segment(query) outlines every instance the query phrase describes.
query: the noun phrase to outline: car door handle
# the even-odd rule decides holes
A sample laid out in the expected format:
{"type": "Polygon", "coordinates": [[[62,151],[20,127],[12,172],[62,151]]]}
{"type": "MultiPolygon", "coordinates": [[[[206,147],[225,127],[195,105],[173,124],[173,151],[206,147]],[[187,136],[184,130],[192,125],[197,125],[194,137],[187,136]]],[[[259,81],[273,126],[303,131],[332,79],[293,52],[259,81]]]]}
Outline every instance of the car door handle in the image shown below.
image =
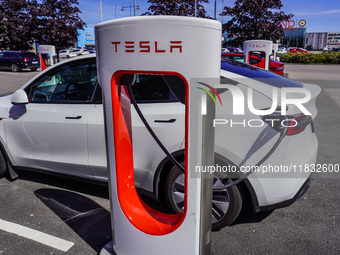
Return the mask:
{"type": "Polygon", "coordinates": [[[171,119],[167,120],[154,120],[155,123],[173,123],[177,120],[175,119],[171,119]]]}
{"type": "Polygon", "coordinates": [[[83,117],[81,116],[77,116],[73,117],[69,116],[64,118],[67,119],[80,119],[83,117]]]}

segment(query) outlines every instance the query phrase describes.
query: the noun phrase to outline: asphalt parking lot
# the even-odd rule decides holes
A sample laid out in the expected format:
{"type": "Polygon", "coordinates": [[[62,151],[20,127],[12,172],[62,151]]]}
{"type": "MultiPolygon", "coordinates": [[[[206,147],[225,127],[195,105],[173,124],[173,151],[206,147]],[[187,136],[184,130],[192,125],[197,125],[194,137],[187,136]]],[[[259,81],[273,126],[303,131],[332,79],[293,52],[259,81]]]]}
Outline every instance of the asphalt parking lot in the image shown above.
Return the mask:
{"type": "MultiPolygon", "coordinates": [[[[52,254],[97,254],[105,244],[111,240],[110,207],[107,188],[83,182],[29,172],[22,172],[17,180],[13,182],[5,178],[0,179],[0,255],[7,255],[25,254],[29,255],[52,254]],[[34,241],[31,237],[37,237],[34,241]]],[[[312,184],[308,192],[299,200],[289,207],[274,211],[240,217],[233,225],[212,234],[212,254],[220,255],[229,254],[340,254],[340,178],[318,178],[313,180],[312,184]]],[[[318,164],[339,164],[340,145],[339,141],[340,115],[340,66],[316,65],[286,65],[286,70],[290,78],[319,85],[323,89],[317,101],[318,112],[315,122],[315,126],[319,141],[318,164]]],[[[29,72],[13,73],[0,70],[0,95],[10,94],[39,72],[29,72]]]]}

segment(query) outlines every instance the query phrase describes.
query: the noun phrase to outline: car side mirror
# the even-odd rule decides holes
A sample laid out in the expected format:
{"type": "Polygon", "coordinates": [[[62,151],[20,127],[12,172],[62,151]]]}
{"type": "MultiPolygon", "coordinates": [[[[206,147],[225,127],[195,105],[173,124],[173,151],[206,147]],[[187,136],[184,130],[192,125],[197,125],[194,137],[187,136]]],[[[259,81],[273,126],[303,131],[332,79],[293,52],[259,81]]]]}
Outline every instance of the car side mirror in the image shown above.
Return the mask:
{"type": "Polygon", "coordinates": [[[21,89],[18,90],[12,95],[11,102],[13,105],[27,104],[29,103],[27,95],[25,91],[21,89]]]}

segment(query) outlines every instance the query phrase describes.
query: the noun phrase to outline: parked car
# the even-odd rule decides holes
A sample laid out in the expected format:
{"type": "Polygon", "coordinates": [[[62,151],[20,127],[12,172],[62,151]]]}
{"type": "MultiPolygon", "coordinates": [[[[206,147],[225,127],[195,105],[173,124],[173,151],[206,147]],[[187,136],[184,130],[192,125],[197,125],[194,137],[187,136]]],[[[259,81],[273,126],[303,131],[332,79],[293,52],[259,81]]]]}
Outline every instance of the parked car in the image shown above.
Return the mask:
{"type": "Polygon", "coordinates": [[[290,52],[295,53],[309,53],[306,49],[300,48],[295,47],[297,48],[292,48],[291,47],[290,52]]]}
{"type": "MultiPolygon", "coordinates": [[[[222,59],[229,59],[244,63],[245,59],[245,57],[243,53],[229,52],[222,52],[222,59]]],[[[284,63],[278,61],[270,60],[270,71],[278,74],[284,76],[284,72],[285,66],[284,68],[284,63]]],[[[257,67],[264,68],[265,68],[265,59],[260,56],[262,55],[254,53],[253,54],[250,58],[250,64],[257,67]]]]}
{"type": "Polygon", "coordinates": [[[59,57],[62,58],[70,58],[75,57],[78,55],[73,52],[71,51],[73,50],[65,50],[67,49],[59,51],[59,57]]]}
{"type": "Polygon", "coordinates": [[[72,53],[78,55],[76,56],[85,55],[89,54],[89,51],[87,49],[76,49],[72,50],[72,53]]]}
{"type": "Polygon", "coordinates": [[[39,57],[35,54],[31,52],[15,51],[2,51],[4,52],[0,52],[0,69],[8,69],[12,71],[13,72],[17,72],[21,70],[22,69],[31,69],[32,71],[36,71],[40,66],[40,62],[39,57]]]}
{"type": "Polygon", "coordinates": [[[96,53],[96,49],[91,47],[87,47],[89,48],[85,48],[88,50],[89,54],[91,54],[96,53]]]}
{"type": "Polygon", "coordinates": [[[282,47],[279,47],[277,53],[278,54],[283,54],[288,52],[286,48],[282,47]]]}
{"type": "MultiPolygon", "coordinates": [[[[0,98],[0,149],[0,175],[5,175],[9,169],[32,170],[103,182],[108,182],[107,169],[102,94],[97,78],[96,61],[95,54],[69,59],[51,66],[30,80],[13,94],[0,98]]],[[[262,126],[256,128],[225,125],[219,125],[216,129],[215,163],[221,166],[231,166],[237,168],[242,165],[251,167],[265,159],[263,164],[277,166],[315,164],[317,153],[318,143],[313,124],[316,113],[315,101],[320,91],[318,86],[299,83],[265,70],[231,60],[222,60],[221,84],[231,84],[245,93],[251,88],[253,92],[253,100],[257,109],[269,109],[272,105],[272,89],[291,88],[305,88],[311,92],[311,100],[304,105],[312,112],[312,116],[302,114],[300,109],[289,105],[286,115],[281,115],[278,107],[276,112],[269,116],[261,116],[246,114],[243,122],[247,123],[252,119],[254,125],[259,122],[263,122],[262,126]],[[282,125],[269,126],[268,119],[284,119],[288,117],[298,123],[296,128],[282,128],[282,125]]],[[[255,172],[239,184],[232,187],[214,191],[212,217],[213,229],[217,230],[233,222],[240,212],[242,206],[249,205],[256,212],[288,206],[304,194],[310,185],[309,172],[289,172],[260,174],[255,172]]],[[[183,209],[184,194],[183,173],[168,159],[141,122],[134,108],[131,106],[135,176],[135,185],[145,193],[150,193],[161,201],[167,201],[169,208],[175,212],[183,209]]],[[[132,87],[134,95],[146,119],[163,144],[180,163],[184,161],[184,147],[185,105],[174,95],[161,75],[140,75],[132,87]]],[[[231,91],[222,88],[219,93],[224,105],[216,108],[217,119],[230,119],[232,106],[231,91]]],[[[215,174],[214,187],[218,187],[232,180],[223,173],[215,174]]],[[[237,118],[239,125],[242,120],[237,118]]]]}

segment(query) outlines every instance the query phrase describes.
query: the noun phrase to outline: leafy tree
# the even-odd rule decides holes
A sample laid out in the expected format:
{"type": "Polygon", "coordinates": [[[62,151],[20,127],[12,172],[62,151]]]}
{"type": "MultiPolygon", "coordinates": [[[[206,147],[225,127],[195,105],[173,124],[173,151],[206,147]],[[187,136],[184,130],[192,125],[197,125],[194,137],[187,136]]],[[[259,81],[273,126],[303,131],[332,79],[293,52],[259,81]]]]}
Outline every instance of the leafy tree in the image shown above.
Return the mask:
{"type": "Polygon", "coordinates": [[[80,9],[76,6],[80,3],[76,0],[0,0],[0,47],[5,48],[18,49],[24,50],[32,47],[34,40],[41,44],[46,44],[55,45],[57,50],[74,45],[77,40],[77,29],[83,29],[86,24],[79,18],[80,9]]]}
{"type": "MultiPolygon", "coordinates": [[[[143,13],[142,15],[164,15],[185,16],[195,16],[195,0],[188,0],[184,1],[180,0],[169,0],[165,1],[159,0],[147,0],[149,1],[147,2],[151,4],[149,8],[148,7],[148,12],[143,13]]],[[[208,0],[197,0],[197,9],[196,16],[199,17],[204,18],[208,18],[207,13],[202,3],[208,3],[208,0]]]]}
{"type": "Polygon", "coordinates": [[[231,7],[225,6],[223,12],[219,15],[224,16],[230,16],[233,18],[223,25],[223,30],[227,32],[230,36],[234,38],[231,43],[238,46],[242,45],[244,40],[260,39],[276,41],[284,37],[284,32],[280,21],[286,21],[293,17],[293,14],[286,14],[282,11],[276,12],[273,10],[280,10],[283,6],[280,0],[236,0],[233,8],[231,7]]]}
{"type": "Polygon", "coordinates": [[[41,39],[38,43],[43,44],[55,45],[58,52],[62,48],[70,47],[76,43],[78,34],[76,29],[83,29],[86,24],[80,19],[79,14],[81,12],[77,6],[75,6],[79,4],[77,0],[43,0],[41,6],[40,11],[41,9],[40,19],[41,23],[40,28],[41,39]]]}
{"type": "Polygon", "coordinates": [[[26,24],[30,22],[30,17],[27,12],[28,6],[28,2],[25,0],[15,0],[17,1],[9,0],[0,0],[0,23],[1,27],[0,36],[0,48],[25,49],[29,49],[30,32],[26,24]]]}

